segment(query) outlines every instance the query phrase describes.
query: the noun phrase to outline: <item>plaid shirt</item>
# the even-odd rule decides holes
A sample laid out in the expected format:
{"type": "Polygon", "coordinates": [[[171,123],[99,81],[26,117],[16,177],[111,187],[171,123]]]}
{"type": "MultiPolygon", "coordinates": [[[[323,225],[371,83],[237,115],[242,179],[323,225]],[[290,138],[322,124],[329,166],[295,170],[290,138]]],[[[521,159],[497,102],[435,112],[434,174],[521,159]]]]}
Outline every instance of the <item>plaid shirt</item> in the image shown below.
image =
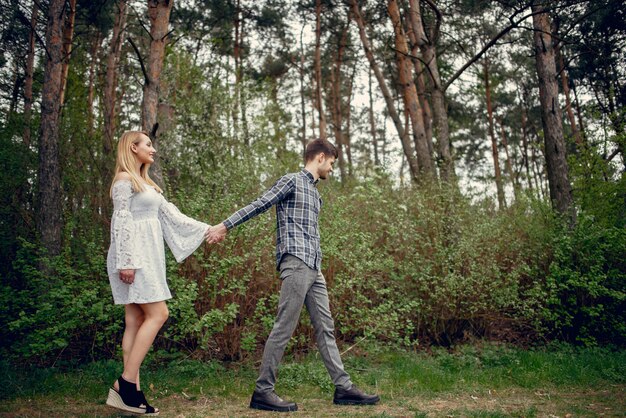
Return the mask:
{"type": "Polygon", "coordinates": [[[277,223],[276,258],[278,268],[283,255],[289,254],[299,258],[309,267],[319,271],[321,267],[321,258],[320,237],[318,221],[322,200],[316,187],[317,181],[311,173],[304,169],[300,172],[284,175],[267,191],[259,198],[233,214],[223,222],[228,230],[268,210],[271,206],[276,205],[277,223]]]}

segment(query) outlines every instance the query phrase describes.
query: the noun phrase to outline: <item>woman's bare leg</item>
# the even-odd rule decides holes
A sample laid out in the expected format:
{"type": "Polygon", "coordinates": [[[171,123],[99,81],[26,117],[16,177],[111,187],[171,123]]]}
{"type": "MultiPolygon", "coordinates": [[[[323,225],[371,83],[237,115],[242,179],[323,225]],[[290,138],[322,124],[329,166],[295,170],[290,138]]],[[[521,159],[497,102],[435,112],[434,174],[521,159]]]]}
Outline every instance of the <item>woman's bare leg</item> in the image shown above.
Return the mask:
{"type": "MultiPolygon", "coordinates": [[[[143,311],[137,304],[129,304],[125,306],[125,329],[122,341],[123,357],[124,368],[126,368],[127,361],[133,346],[137,332],[143,323],[145,318],[143,311]]],[[[140,387],[139,371],[135,379],[139,391],[140,387]]]]}
{"type": "Polygon", "coordinates": [[[128,355],[125,359],[124,370],[122,376],[125,380],[135,383],[139,375],[139,369],[158,332],[166,321],[169,315],[169,312],[165,301],[137,305],[143,313],[144,319],[134,337],[134,339],[128,355]]]}

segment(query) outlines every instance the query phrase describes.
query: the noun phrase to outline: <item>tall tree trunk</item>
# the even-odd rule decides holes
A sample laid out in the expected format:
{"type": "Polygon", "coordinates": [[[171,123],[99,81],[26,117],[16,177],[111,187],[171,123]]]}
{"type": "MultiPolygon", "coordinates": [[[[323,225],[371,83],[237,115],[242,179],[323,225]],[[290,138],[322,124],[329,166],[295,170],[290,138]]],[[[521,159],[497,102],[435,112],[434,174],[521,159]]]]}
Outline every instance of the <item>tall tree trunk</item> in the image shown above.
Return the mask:
{"type": "Polygon", "coordinates": [[[572,132],[572,136],[579,147],[583,146],[582,138],[579,132],[572,107],[572,103],[570,95],[569,80],[567,69],[565,67],[564,59],[560,43],[557,43],[557,47],[555,47],[555,53],[556,53],[559,65],[559,71],[561,75],[561,81],[566,103],[566,109],[565,109],[572,132]]]}
{"type": "Polygon", "coordinates": [[[506,205],[503,184],[501,176],[501,171],[499,162],[498,145],[494,130],[494,122],[491,97],[491,92],[489,76],[489,64],[487,60],[485,60],[483,66],[483,71],[486,94],[486,102],[488,114],[488,118],[489,134],[491,139],[492,151],[492,155],[494,164],[495,176],[497,191],[498,204],[500,209],[504,209],[506,205]]]}
{"type": "Polygon", "coordinates": [[[18,64],[17,60],[13,60],[13,75],[12,80],[13,87],[11,93],[11,97],[9,106],[8,119],[10,120],[13,116],[16,110],[18,105],[19,95],[21,89],[21,85],[24,80],[20,73],[18,64]]]}
{"type": "Polygon", "coordinates": [[[365,29],[365,25],[358,6],[357,0],[349,0],[353,18],[357,24],[359,29],[359,35],[367,58],[371,68],[375,75],[378,82],[390,116],[393,122],[401,142],[404,154],[407,160],[409,166],[409,170],[413,181],[417,181],[419,177],[419,168],[412,145],[408,137],[408,132],[404,127],[395,105],[393,97],[387,85],[381,70],[374,57],[365,29]]]}
{"type": "Polygon", "coordinates": [[[239,112],[241,89],[241,46],[240,33],[241,13],[240,0],[235,0],[235,15],[233,24],[234,28],[234,40],[233,51],[235,75],[235,81],[232,113],[233,123],[233,133],[236,140],[238,138],[239,130],[239,112]]]}
{"type": "Polygon", "coordinates": [[[300,85],[301,105],[302,133],[301,139],[302,147],[302,153],[303,159],[305,154],[307,142],[306,131],[306,108],[305,104],[306,96],[304,87],[305,61],[305,54],[303,44],[303,34],[305,26],[303,25],[301,30],[300,39],[300,67],[299,71],[300,85]]]}
{"type": "MultiPolygon", "coordinates": [[[[164,63],[165,46],[167,39],[170,14],[175,0],[148,0],[148,15],[151,23],[150,32],[151,39],[146,78],[143,90],[142,115],[142,129],[150,134],[154,147],[158,149],[160,133],[157,122],[159,94],[160,78],[164,63]]],[[[163,179],[158,158],[151,167],[153,178],[163,186],[163,179]]]]}
{"type": "Polygon", "coordinates": [[[572,90],[574,94],[574,99],[576,107],[576,114],[578,118],[579,135],[580,135],[582,141],[584,142],[586,137],[585,132],[585,128],[583,123],[583,119],[581,106],[579,101],[575,84],[574,84],[572,88],[572,90]]]}
{"type": "MultiPolygon", "coordinates": [[[[352,68],[352,72],[348,80],[347,93],[346,95],[347,99],[347,103],[345,107],[345,112],[346,126],[344,138],[344,142],[346,154],[348,165],[348,176],[352,178],[353,172],[352,156],[351,147],[352,144],[351,139],[352,138],[351,131],[351,114],[353,94],[353,89],[355,76],[357,68],[357,61],[355,60],[352,68]]],[[[348,23],[349,26],[349,20],[348,23]]]]}
{"type": "Polygon", "coordinates": [[[554,208],[559,212],[566,215],[573,224],[575,220],[571,184],[569,180],[561,115],[558,100],[558,86],[556,76],[556,65],[548,13],[538,13],[544,10],[542,5],[533,3],[532,8],[533,12],[539,12],[533,16],[535,56],[537,72],[539,80],[539,88],[545,147],[545,152],[551,201],[554,208]]]}
{"type": "Polygon", "coordinates": [[[245,35],[246,21],[242,15],[240,29],[240,40],[239,73],[239,100],[240,104],[239,108],[241,115],[242,132],[245,144],[249,144],[249,130],[247,116],[247,91],[243,84],[243,64],[244,56],[241,45],[245,45],[245,35]]]}
{"type": "Polygon", "coordinates": [[[344,182],[347,177],[345,160],[346,158],[346,150],[344,146],[345,140],[342,129],[342,125],[341,86],[342,79],[341,76],[341,68],[343,64],[343,58],[346,40],[349,27],[349,21],[343,29],[337,47],[337,53],[334,66],[331,72],[332,98],[332,107],[333,129],[338,150],[339,158],[338,163],[342,180],[344,182]]]}
{"type": "Polygon", "coordinates": [[[90,52],[91,59],[89,68],[88,85],[87,112],[88,136],[93,137],[95,127],[94,126],[95,121],[94,108],[95,85],[97,56],[98,56],[98,51],[100,47],[102,38],[100,31],[97,31],[92,41],[90,52]]]}
{"type": "Polygon", "coordinates": [[[25,144],[29,146],[31,142],[31,118],[33,99],[33,78],[34,70],[35,48],[35,34],[37,23],[38,6],[36,1],[33,1],[31,15],[31,19],[29,35],[29,44],[26,62],[25,77],[24,96],[25,100],[24,107],[24,128],[23,139],[25,144]]]}
{"type": "Polygon", "coordinates": [[[521,109],[521,124],[522,132],[523,154],[523,160],[526,173],[527,180],[529,188],[532,192],[533,187],[532,184],[532,178],[530,172],[529,162],[528,147],[527,121],[526,115],[526,111],[523,106],[521,109]]]}
{"type": "Polygon", "coordinates": [[[315,47],[314,70],[315,76],[315,104],[319,114],[319,124],[320,138],[326,138],[326,129],[327,125],[323,107],[322,92],[321,61],[321,8],[322,10],[321,0],[316,0],[316,21],[315,38],[316,42],[315,47]]]}
{"type": "Polygon", "coordinates": [[[120,60],[125,30],[127,11],[127,5],[126,0],[119,0],[117,3],[117,9],[109,51],[107,57],[107,66],[105,79],[104,96],[104,133],[103,150],[105,155],[110,155],[113,150],[113,145],[115,140],[116,124],[117,118],[116,109],[117,97],[116,93],[118,82],[118,68],[120,60]]]}
{"type": "Polygon", "coordinates": [[[69,63],[72,51],[72,46],[76,8],[76,0],[69,0],[69,8],[67,17],[64,24],[63,33],[63,53],[62,84],[59,100],[62,106],[64,105],[69,67],[69,63]]]}
{"type": "Polygon", "coordinates": [[[41,121],[39,137],[38,202],[37,219],[37,228],[43,245],[50,255],[59,255],[61,248],[62,221],[61,178],[59,155],[59,136],[61,105],[59,99],[62,87],[63,57],[63,44],[64,0],[49,0],[46,35],[46,55],[41,107],[41,121]]]}
{"type": "Polygon", "coordinates": [[[403,27],[397,2],[396,0],[389,0],[387,10],[392,22],[394,29],[395,36],[396,60],[398,69],[399,83],[401,87],[403,101],[410,118],[413,137],[420,173],[427,177],[434,177],[434,168],[432,161],[424,127],[423,112],[418,98],[417,91],[413,78],[413,73],[411,64],[407,58],[409,54],[406,35],[403,27]]]}
{"type": "Polygon", "coordinates": [[[501,135],[501,140],[502,144],[505,154],[506,159],[505,161],[505,165],[512,187],[513,185],[514,194],[516,201],[518,198],[518,186],[512,165],[508,147],[508,143],[504,126],[504,122],[501,120],[499,120],[501,135]]]}
{"type": "Polygon", "coordinates": [[[372,72],[371,68],[368,68],[368,89],[369,101],[368,114],[370,129],[370,133],[372,140],[374,151],[374,162],[375,166],[380,166],[380,160],[379,155],[377,135],[373,107],[373,102],[372,79],[372,72]]]}
{"type": "Polygon", "coordinates": [[[439,164],[439,174],[442,181],[456,183],[456,178],[453,159],[451,154],[448,117],[444,91],[438,67],[436,50],[442,16],[433,2],[426,2],[433,10],[437,19],[428,37],[424,28],[420,6],[418,0],[409,0],[409,12],[411,27],[415,35],[416,42],[422,52],[422,58],[426,65],[427,72],[430,77],[432,110],[432,115],[435,126],[435,135],[437,142],[437,149],[439,164]]]}

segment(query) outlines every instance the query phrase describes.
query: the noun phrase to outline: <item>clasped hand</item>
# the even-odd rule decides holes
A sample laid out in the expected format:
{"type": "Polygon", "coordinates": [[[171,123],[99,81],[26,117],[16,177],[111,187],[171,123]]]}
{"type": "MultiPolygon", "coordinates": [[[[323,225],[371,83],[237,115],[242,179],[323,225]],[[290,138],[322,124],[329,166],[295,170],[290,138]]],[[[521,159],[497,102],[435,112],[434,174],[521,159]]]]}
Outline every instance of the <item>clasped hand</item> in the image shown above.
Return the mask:
{"type": "Polygon", "coordinates": [[[219,223],[219,224],[209,227],[205,233],[205,239],[208,244],[213,244],[218,243],[224,240],[226,235],[228,231],[226,227],[223,223],[219,223]]]}

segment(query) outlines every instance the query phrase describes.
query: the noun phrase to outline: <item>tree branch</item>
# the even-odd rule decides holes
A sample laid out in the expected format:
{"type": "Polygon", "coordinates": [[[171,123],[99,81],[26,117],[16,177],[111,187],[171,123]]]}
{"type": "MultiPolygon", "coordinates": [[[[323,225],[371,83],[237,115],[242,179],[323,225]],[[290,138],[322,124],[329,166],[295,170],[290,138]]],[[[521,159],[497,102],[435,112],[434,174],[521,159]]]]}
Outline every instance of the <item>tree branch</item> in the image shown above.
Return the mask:
{"type": "Polygon", "coordinates": [[[430,43],[433,45],[437,44],[438,39],[440,34],[440,29],[443,18],[441,11],[437,7],[435,3],[431,0],[424,0],[428,5],[432,9],[436,16],[436,20],[435,27],[432,29],[430,43]]]}
{"type": "Polygon", "coordinates": [[[443,84],[442,90],[444,91],[469,67],[481,58],[492,46],[496,44],[498,40],[504,36],[513,29],[517,28],[521,22],[537,14],[547,13],[547,9],[530,13],[522,17],[518,20],[514,22],[513,17],[520,12],[516,11],[514,15],[510,18],[511,24],[504,28],[493,38],[472,58],[458,70],[456,72],[447,82],[443,84]]]}
{"type": "Polygon", "coordinates": [[[144,61],[136,45],[130,36],[128,36],[128,40],[131,45],[133,48],[137,56],[141,66],[142,72],[144,76],[145,83],[147,86],[150,82],[144,62],[144,61]]]}

